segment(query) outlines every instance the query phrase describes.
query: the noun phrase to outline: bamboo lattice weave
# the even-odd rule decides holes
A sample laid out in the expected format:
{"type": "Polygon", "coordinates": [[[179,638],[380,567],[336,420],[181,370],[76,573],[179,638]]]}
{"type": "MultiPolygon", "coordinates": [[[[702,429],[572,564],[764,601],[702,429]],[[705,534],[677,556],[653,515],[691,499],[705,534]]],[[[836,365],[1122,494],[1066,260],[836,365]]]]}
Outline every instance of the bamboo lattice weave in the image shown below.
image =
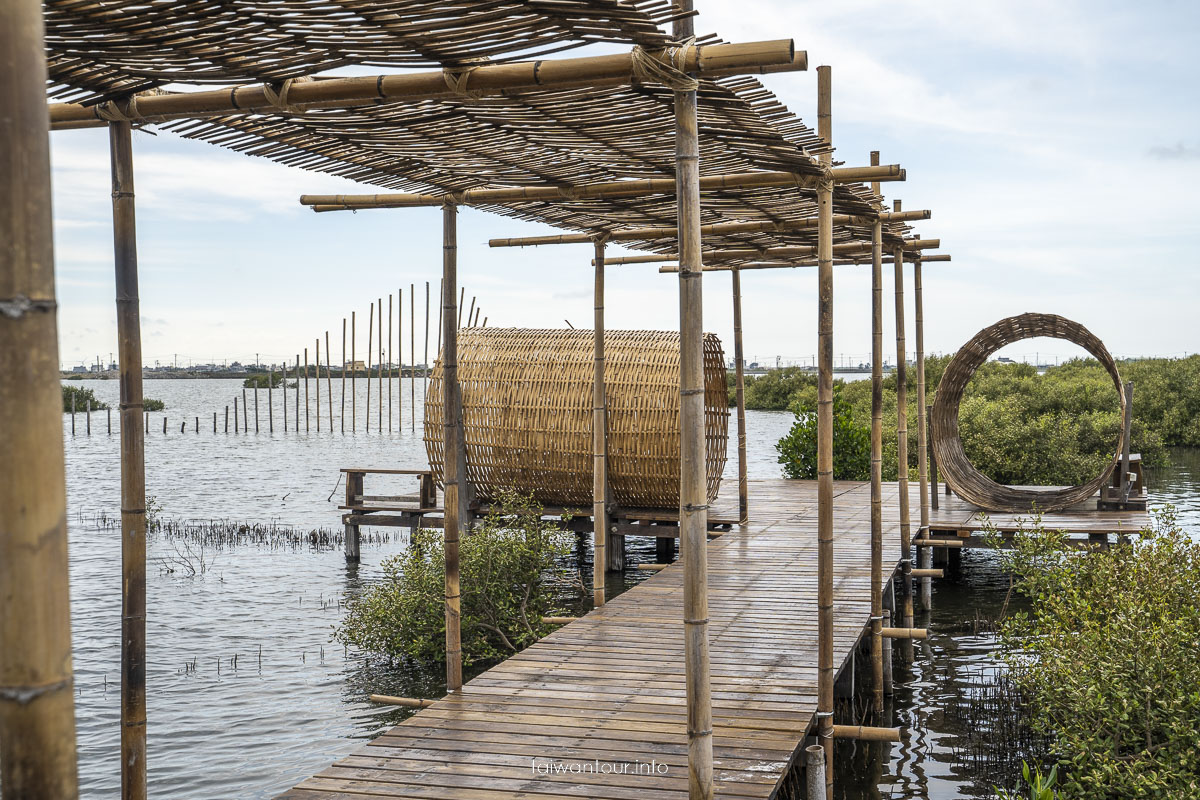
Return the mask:
{"type": "MultiPolygon", "coordinates": [[[[592,408],[593,334],[590,330],[462,329],[458,342],[458,371],[462,392],[468,479],[482,500],[493,498],[499,490],[514,488],[531,494],[543,504],[590,507],[592,500],[592,408]]],[[[609,331],[605,333],[605,379],[608,414],[608,475],[616,504],[631,508],[674,508],[680,503],[679,334],[659,331],[609,331]]],[[[708,496],[715,500],[726,459],[729,414],[723,354],[718,337],[708,333],[704,340],[708,496]]],[[[425,405],[425,444],[435,479],[441,483],[444,464],[442,394],[442,367],[440,358],[433,371],[425,405]]]]}
{"type": "Polygon", "coordinates": [[[1042,511],[1058,511],[1089,499],[1107,482],[1122,452],[1124,437],[1123,427],[1113,457],[1102,472],[1086,484],[1042,490],[1007,486],[1000,484],[978,471],[967,457],[959,432],[959,407],[968,383],[975,372],[993,354],[1008,344],[1025,339],[1043,337],[1062,339],[1083,347],[1103,365],[1111,376],[1118,395],[1122,414],[1125,410],[1125,397],[1115,361],[1102,342],[1083,325],[1057,315],[1028,313],[1001,320],[980,331],[956,353],[940,379],[931,415],[931,435],[937,466],[947,483],[960,497],[986,511],[1019,512],[1042,511]]]}

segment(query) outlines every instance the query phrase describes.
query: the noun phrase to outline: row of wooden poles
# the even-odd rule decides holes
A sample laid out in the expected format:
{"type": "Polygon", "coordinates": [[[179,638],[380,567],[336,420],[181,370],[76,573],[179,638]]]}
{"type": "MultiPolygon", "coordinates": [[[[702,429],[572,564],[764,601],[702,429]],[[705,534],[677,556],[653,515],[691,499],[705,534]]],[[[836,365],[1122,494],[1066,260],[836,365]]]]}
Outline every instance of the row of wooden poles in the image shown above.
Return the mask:
{"type": "MultiPolygon", "coordinates": [[[[7,798],[76,798],[77,792],[67,565],[66,508],[50,204],[50,182],[41,4],[31,0],[0,3],[0,46],[9,66],[0,82],[0,139],[6,143],[9,172],[0,179],[0,273],[0,373],[21,378],[0,383],[0,403],[8,417],[0,433],[0,462],[11,465],[0,485],[0,595],[6,599],[0,618],[0,764],[7,798]]],[[[676,193],[681,326],[681,481],[679,530],[682,543],[689,790],[691,798],[707,800],[713,796],[712,723],[707,601],[707,506],[703,390],[700,191],[703,186],[803,185],[817,189],[819,300],[819,696],[817,730],[823,748],[827,798],[832,796],[833,607],[832,416],[833,185],[837,181],[904,179],[899,168],[837,168],[824,155],[820,178],[768,173],[700,178],[696,86],[691,80],[674,80],[676,160],[674,178],[589,187],[520,187],[522,198],[553,191],[564,197],[676,193]]],[[[120,115],[103,116],[104,106],[55,105],[49,116],[59,128],[107,125],[110,131],[120,374],[122,537],[122,631],[121,768],[122,798],[140,800],[146,796],[146,576],[144,431],[131,123],[140,113],[128,102],[120,115]]],[[[443,208],[442,324],[445,426],[445,585],[447,690],[461,689],[459,537],[471,521],[457,369],[457,204],[468,201],[465,194],[434,198],[443,208]]],[[[521,88],[630,82],[636,76],[635,58],[621,55],[482,66],[472,74],[480,95],[521,88]]],[[[316,101],[331,106],[390,99],[445,97],[445,79],[440,71],[399,76],[357,77],[298,84],[296,102],[316,101]]],[[[729,74],[805,68],[789,40],[768,43],[702,45],[681,50],[687,73],[729,74]]],[[[268,93],[262,86],[151,97],[140,107],[157,121],[268,108],[268,93]]],[[[881,579],[880,472],[873,468],[872,607],[877,610],[881,579]]],[[[876,219],[872,249],[875,340],[873,382],[880,386],[879,281],[883,235],[876,219]]],[[[819,69],[819,134],[830,142],[829,70],[819,69]]],[[[691,0],[682,0],[672,35],[685,42],[694,34],[691,0]]],[[[603,402],[597,402],[597,473],[603,457],[603,402]]],[[[904,586],[910,586],[908,522],[902,528],[904,586]]],[[[878,464],[880,406],[874,404],[873,459],[878,464]]],[[[902,515],[907,511],[906,471],[901,469],[902,515]]],[[[603,338],[597,335],[596,365],[603,370],[603,338]]],[[[596,525],[597,556],[604,548],[604,527],[596,525]]],[[[898,244],[894,256],[899,276],[905,252],[898,244]]],[[[911,593],[906,591],[905,619],[911,621],[911,593]]],[[[670,53],[660,55],[664,67],[675,64],[670,53]]],[[[876,620],[874,642],[883,635],[876,620]]],[[[601,242],[596,261],[604,266],[601,242]]]]}

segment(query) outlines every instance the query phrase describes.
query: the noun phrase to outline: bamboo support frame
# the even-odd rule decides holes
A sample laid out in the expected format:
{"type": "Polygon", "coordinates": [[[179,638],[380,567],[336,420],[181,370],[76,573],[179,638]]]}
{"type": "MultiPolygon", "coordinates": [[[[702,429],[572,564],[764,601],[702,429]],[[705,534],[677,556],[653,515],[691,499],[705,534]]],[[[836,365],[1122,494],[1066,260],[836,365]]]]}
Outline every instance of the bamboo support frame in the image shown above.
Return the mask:
{"type": "Polygon", "coordinates": [[[461,640],[460,621],[461,612],[459,566],[459,546],[460,528],[466,521],[463,514],[463,488],[460,483],[464,477],[465,466],[456,455],[460,452],[459,442],[463,434],[461,423],[461,396],[457,376],[457,310],[455,304],[455,292],[457,280],[457,260],[456,207],[450,203],[443,207],[443,289],[444,345],[442,357],[443,369],[443,398],[445,439],[444,524],[446,642],[446,680],[448,693],[462,688],[461,640]]]}
{"type": "MultiPolygon", "coordinates": [[[[439,206],[446,201],[460,205],[486,205],[502,203],[538,201],[576,201],[612,198],[634,198],[662,194],[670,195],[676,192],[674,178],[648,178],[581,184],[568,187],[539,185],[512,187],[470,189],[454,193],[389,193],[354,195],[302,195],[299,202],[320,212],[430,206],[439,206]]],[[[781,187],[798,187],[812,190],[818,187],[821,179],[811,174],[782,171],[752,171],[698,177],[698,191],[708,191],[781,187]]],[[[907,177],[899,164],[879,166],[833,168],[835,183],[858,183],[865,180],[902,181],[907,177]]]]}
{"type": "MultiPolygon", "coordinates": [[[[833,444],[832,436],[833,410],[833,181],[828,177],[817,192],[819,223],[818,229],[818,373],[817,402],[818,444],[817,467],[818,528],[818,674],[817,735],[825,751],[825,800],[833,799],[833,710],[835,669],[833,658],[833,444]]],[[[831,119],[831,69],[821,65],[818,70],[818,136],[828,144],[832,142],[831,119]]],[[[827,152],[820,157],[827,169],[831,162],[831,154],[827,152]]]]}
{"type": "MultiPolygon", "coordinates": [[[[679,533],[684,564],[684,595],[685,675],[687,710],[689,800],[712,800],[714,789],[710,661],[708,635],[707,506],[702,300],[702,242],[700,228],[700,200],[698,102],[696,90],[674,92],[675,126],[675,187],[680,268],[679,281],[680,313],[680,504],[679,533]]],[[[672,31],[677,40],[687,40],[695,34],[691,15],[675,19],[672,31]]],[[[691,12],[692,0],[679,0],[680,12],[691,12]]]]}
{"type": "MultiPolygon", "coordinates": [[[[760,232],[784,232],[806,230],[815,230],[818,226],[816,217],[793,221],[766,221],[710,223],[701,227],[702,236],[708,236],[760,232]]],[[[916,210],[901,212],[882,212],[866,215],[834,214],[833,225],[871,227],[878,220],[886,223],[928,220],[932,215],[931,210],[916,210]]],[[[585,233],[575,233],[528,237],[499,238],[489,240],[489,247],[517,247],[585,243],[594,235],[585,233]]],[[[677,229],[672,226],[649,226],[636,228],[621,229],[608,232],[608,241],[644,241],[677,236],[677,229]]],[[[872,162],[871,167],[878,167],[878,163],[872,162]]],[[[834,169],[835,183],[838,169],[834,169]]]]}
{"type": "MultiPolygon", "coordinates": [[[[786,246],[759,248],[735,248],[705,251],[704,258],[719,262],[739,261],[764,262],[787,262],[787,266],[816,266],[819,261],[817,245],[790,245],[786,246]]],[[[869,263],[871,246],[869,241],[840,243],[832,246],[832,253],[848,263],[869,263]]],[[[902,247],[906,254],[941,247],[940,239],[902,239],[885,235],[884,242],[894,247],[902,247]]],[[[678,255],[673,253],[618,257],[609,262],[623,264],[671,262],[678,260],[678,255]]],[[[720,263],[706,263],[705,271],[729,270],[734,266],[720,263]]],[[[665,266],[659,271],[672,272],[676,270],[665,266]]],[[[736,264],[740,268],[745,268],[746,264],[736,264]]]]}
{"type": "Polygon", "coordinates": [[[594,246],[594,263],[593,400],[592,438],[593,452],[593,606],[599,607],[605,604],[605,580],[608,565],[609,511],[607,504],[607,430],[605,384],[604,319],[604,265],[605,245],[603,240],[597,239],[594,246]]]}
{"type": "MultiPolygon", "coordinates": [[[[918,535],[925,535],[930,523],[930,493],[928,463],[928,437],[927,426],[928,416],[926,400],[924,341],[923,328],[923,308],[922,265],[920,257],[913,260],[914,323],[917,379],[918,456],[919,501],[920,527],[918,535]]],[[[932,607],[932,582],[930,577],[919,577],[919,602],[922,610],[929,611],[932,607]]],[[[925,548],[917,551],[918,565],[921,569],[932,569],[932,550],[925,548]]]]}
{"type": "Polygon", "coordinates": [[[74,800],[78,794],[68,572],[66,492],[51,210],[51,180],[45,94],[46,70],[41,3],[30,0],[0,3],[0,58],[6,67],[0,86],[0,141],[4,142],[0,175],[0,292],[0,373],[0,408],[4,408],[4,423],[0,428],[0,462],[14,466],[0,483],[0,664],[0,768],[5,796],[46,800],[74,800]]]}
{"type": "Polygon", "coordinates": [[[110,124],[113,216],[120,373],[122,532],[121,771],[121,800],[144,800],[147,793],[146,756],[146,511],[143,414],[142,363],[131,124],[124,122],[110,124]]]}
{"type": "MultiPolygon", "coordinates": [[[[342,108],[375,104],[381,101],[417,101],[460,97],[465,90],[476,96],[505,95],[508,91],[541,88],[595,87],[627,85],[640,78],[635,51],[608,55],[478,65],[454,92],[443,70],[296,81],[289,86],[288,105],[294,108],[342,108]]],[[[257,84],[225,89],[141,96],[135,104],[127,100],[95,104],[57,103],[49,106],[52,129],[68,129],[103,126],[111,116],[140,123],[279,110],[278,92],[269,85],[257,84]]],[[[684,71],[712,75],[750,74],[764,68],[782,71],[803,71],[808,63],[790,39],[742,43],[726,43],[641,51],[643,55],[675,70],[681,61],[684,71]]]]}
{"type": "MultiPolygon", "coordinates": [[[[900,527],[901,532],[900,587],[901,603],[900,614],[904,627],[913,627],[914,602],[912,586],[911,533],[908,476],[907,393],[906,333],[904,295],[903,251],[897,247],[893,254],[895,289],[895,314],[897,357],[896,371],[897,387],[897,456],[900,527]]],[[[906,663],[912,662],[913,650],[910,642],[904,640],[901,644],[901,656],[906,663]]],[[[897,211],[900,201],[896,200],[897,211]]]]}
{"type": "Polygon", "coordinates": [[[738,457],[738,482],[739,522],[745,525],[748,521],[748,489],[747,444],[745,401],[744,364],[741,286],[740,270],[735,269],[731,271],[732,282],[734,338],[736,409],[738,429],[737,453],[738,457]]]}
{"type": "MultiPolygon", "coordinates": [[[[882,238],[881,223],[876,222],[872,234],[872,266],[871,289],[872,326],[871,389],[870,521],[871,531],[871,621],[872,629],[871,650],[873,685],[873,709],[877,714],[884,711],[884,678],[882,628],[883,615],[882,598],[882,354],[882,238]]],[[[874,150],[871,155],[872,164],[879,160],[879,153],[874,150]]],[[[880,186],[874,183],[873,189],[878,195],[880,186]]]]}

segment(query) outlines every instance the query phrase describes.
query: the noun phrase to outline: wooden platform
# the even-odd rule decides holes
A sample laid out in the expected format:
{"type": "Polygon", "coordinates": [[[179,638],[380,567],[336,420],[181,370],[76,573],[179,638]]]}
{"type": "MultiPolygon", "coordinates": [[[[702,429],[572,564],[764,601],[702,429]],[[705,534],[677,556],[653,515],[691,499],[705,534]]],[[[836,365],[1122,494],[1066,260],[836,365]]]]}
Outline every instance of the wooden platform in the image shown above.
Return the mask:
{"type": "MultiPolygon", "coordinates": [[[[466,684],[460,692],[440,700],[278,798],[289,800],[355,800],[372,797],[457,798],[468,800],[594,798],[663,800],[687,797],[686,744],[681,565],[673,565],[466,684]]],[[[815,718],[817,673],[817,523],[815,482],[760,480],[751,482],[751,521],[709,543],[710,639],[717,794],[729,798],[768,798],[777,787],[815,718]]],[[[835,663],[844,665],[869,623],[869,485],[840,481],[835,488],[835,663]]],[[[891,484],[884,486],[885,580],[892,574],[900,558],[897,489],[891,484]]],[[[978,510],[946,503],[939,518],[967,525],[978,510]]]]}
{"type": "MultiPolygon", "coordinates": [[[[930,528],[935,537],[944,534],[957,534],[960,538],[969,539],[967,546],[981,544],[975,534],[983,531],[989,523],[1000,533],[1009,533],[1032,526],[1036,515],[1029,513],[984,512],[954,495],[940,494],[938,509],[930,509],[930,528]]],[[[1151,518],[1147,511],[1098,511],[1095,497],[1063,511],[1041,514],[1041,523],[1046,529],[1061,530],[1071,534],[1102,535],[1135,533],[1150,526],[1151,518]]]]}

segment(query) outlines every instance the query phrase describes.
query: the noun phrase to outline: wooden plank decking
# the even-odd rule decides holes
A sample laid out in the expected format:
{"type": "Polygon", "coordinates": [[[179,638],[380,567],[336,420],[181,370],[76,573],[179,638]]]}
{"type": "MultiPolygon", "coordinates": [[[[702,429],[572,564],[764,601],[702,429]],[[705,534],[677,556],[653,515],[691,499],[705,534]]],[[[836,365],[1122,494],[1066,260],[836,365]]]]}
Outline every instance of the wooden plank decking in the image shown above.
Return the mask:
{"type": "MultiPolygon", "coordinates": [[[[337,763],[278,797],[282,800],[362,800],[373,796],[473,800],[587,798],[666,800],[688,796],[682,613],[683,568],[678,562],[466,684],[459,693],[439,700],[337,763]]],[[[816,482],[761,480],[751,482],[751,521],[709,543],[710,635],[716,789],[719,797],[767,798],[774,792],[813,721],[816,709],[817,659],[816,482]]],[[[835,487],[835,663],[844,664],[869,623],[869,485],[839,481],[835,487]]],[[[884,485],[885,581],[900,558],[896,485],[884,485]]],[[[958,509],[958,521],[966,523],[976,508],[958,509]]]]}

